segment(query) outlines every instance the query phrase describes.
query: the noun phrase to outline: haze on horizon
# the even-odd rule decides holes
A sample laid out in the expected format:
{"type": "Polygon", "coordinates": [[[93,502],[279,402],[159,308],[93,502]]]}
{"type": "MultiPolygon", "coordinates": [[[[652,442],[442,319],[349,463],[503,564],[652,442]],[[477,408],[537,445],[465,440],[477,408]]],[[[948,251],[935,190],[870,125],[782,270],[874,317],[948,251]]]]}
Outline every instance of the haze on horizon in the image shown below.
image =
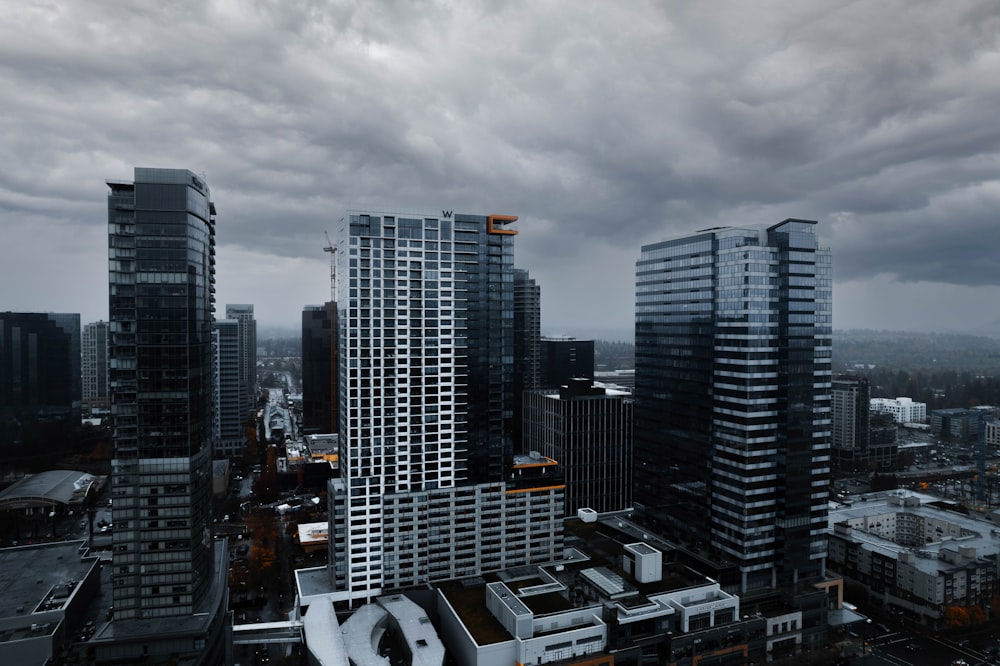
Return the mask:
{"type": "Polygon", "coordinates": [[[634,267],[641,245],[713,226],[769,225],[790,217],[818,220],[821,239],[834,250],[834,327],[987,332],[998,329],[1000,223],[1000,125],[993,118],[1000,101],[1000,4],[982,1],[735,2],[426,2],[72,2],[0,0],[4,21],[0,23],[0,153],[7,167],[0,176],[0,310],[79,312],[84,322],[107,318],[107,180],[131,180],[133,166],[187,168],[206,176],[218,209],[217,317],[228,303],[253,303],[260,326],[297,329],[303,306],[329,300],[327,239],[346,209],[517,214],[516,260],[542,287],[543,332],[552,334],[633,328],[634,267]]]}

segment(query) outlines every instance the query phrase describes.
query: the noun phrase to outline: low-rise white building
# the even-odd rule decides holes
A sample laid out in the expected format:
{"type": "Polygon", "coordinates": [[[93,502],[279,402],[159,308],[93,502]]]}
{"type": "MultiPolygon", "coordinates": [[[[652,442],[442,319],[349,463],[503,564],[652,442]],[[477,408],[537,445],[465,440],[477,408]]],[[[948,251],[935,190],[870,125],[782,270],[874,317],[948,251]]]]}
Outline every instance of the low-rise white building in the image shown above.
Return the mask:
{"type": "Polygon", "coordinates": [[[926,403],[914,402],[910,397],[898,397],[894,399],[886,398],[871,398],[870,403],[870,409],[874,412],[892,414],[894,419],[897,423],[925,423],[927,416],[926,403]]]}
{"type": "Polygon", "coordinates": [[[1000,447],[1000,420],[988,420],[985,425],[985,441],[988,446],[1000,447]]]}

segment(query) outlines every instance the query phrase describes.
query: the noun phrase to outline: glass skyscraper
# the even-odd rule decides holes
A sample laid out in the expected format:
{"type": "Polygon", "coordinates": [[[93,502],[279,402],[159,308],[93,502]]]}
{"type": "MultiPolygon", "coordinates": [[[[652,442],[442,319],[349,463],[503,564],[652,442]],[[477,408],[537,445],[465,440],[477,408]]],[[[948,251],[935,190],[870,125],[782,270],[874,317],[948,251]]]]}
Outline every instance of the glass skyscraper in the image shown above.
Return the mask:
{"type": "Polygon", "coordinates": [[[654,521],[710,549],[717,559],[738,564],[740,591],[765,588],[822,574],[826,555],[827,487],[830,473],[831,329],[831,253],[818,245],[814,222],[790,219],[766,229],[716,228],[642,247],[636,274],[635,500],[654,521]]]}
{"type": "Polygon", "coordinates": [[[215,280],[215,212],[205,181],[188,170],[135,168],[135,182],[109,182],[110,373],[114,452],[112,475],[113,521],[113,591],[115,620],[191,615],[201,608],[212,586],[211,481],[214,406],[213,319],[215,280]]]}
{"type": "Polygon", "coordinates": [[[81,396],[81,344],[80,315],[68,313],[32,313],[0,312],[0,447],[14,445],[32,448],[40,446],[50,447],[54,446],[52,422],[57,421],[62,424],[58,432],[65,435],[78,424],[81,396]]]}
{"type": "Polygon", "coordinates": [[[320,306],[306,306],[302,313],[302,406],[303,432],[307,434],[336,433],[338,428],[337,407],[337,306],[333,301],[320,306]]]}
{"type": "Polygon", "coordinates": [[[514,449],[518,452],[524,452],[522,440],[523,434],[519,426],[523,421],[524,393],[539,388],[541,372],[541,297],[539,284],[523,269],[514,269],[514,312],[513,316],[514,344],[514,386],[513,404],[515,429],[513,433],[514,449]]]}

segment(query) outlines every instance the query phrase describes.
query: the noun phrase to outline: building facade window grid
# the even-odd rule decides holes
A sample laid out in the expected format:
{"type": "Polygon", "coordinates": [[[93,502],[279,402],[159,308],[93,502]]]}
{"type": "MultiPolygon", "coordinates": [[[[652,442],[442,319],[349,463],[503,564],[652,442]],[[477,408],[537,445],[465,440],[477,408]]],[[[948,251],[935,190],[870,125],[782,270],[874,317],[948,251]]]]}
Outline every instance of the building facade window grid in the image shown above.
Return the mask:
{"type": "Polygon", "coordinates": [[[829,477],[831,305],[830,253],[817,245],[812,222],[790,220],[766,230],[723,228],[644,247],[636,269],[636,499],[682,533],[700,524],[713,549],[739,563],[742,574],[741,588],[772,587],[781,579],[818,574],[826,553],[820,526],[825,519],[825,481],[829,477]]]}
{"type": "Polygon", "coordinates": [[[215,245],[215,218],[207,187],[199,177],[186,170],[136,168],[134,183],[108,182],[109,248],[110,373],[114,457],[112,462],[113,536],[112,584],[116,620],[191,615],[207,596],[212,579],[211,500],[211,461],[215,428],[213,336],[215,245]]]}
{"type": "Polygon", "coordinates": [[[554,515],[562,515],[562,486],[531,488],[508,495],[502,482],[512,449],[514,338],[513,233],[492,233],[488,216],[457,215],[438,218],[396,214],[350,213],[337,239],[338,374],[341,477],[329,483],[331,511],[330,581],[346,600],[369,598],[390,587],[443,575],[478,573],[510,561],[527,562],[550,556],[562,546],[554,515]],[[482,517],[489,515],[531,541],[517,556],[505,557],[501,546],[481,548],[482,517]],[[451,514],[455,525],[432,524],[434,514],[444,520],[452,503],[472,497],[478,509],[451,514]],[[430,533],[453,534],[452,548],[439,548],[430,533]]]}

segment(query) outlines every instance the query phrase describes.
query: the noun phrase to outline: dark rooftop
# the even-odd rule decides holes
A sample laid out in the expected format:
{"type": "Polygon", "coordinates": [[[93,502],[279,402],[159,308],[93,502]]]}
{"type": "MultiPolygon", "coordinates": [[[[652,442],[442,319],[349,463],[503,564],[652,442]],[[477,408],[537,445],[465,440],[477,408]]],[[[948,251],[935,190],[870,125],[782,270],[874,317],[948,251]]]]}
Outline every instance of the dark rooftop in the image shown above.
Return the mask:
{"type": "Polygon", "coordinates": [[[624,545],[642,542],[640,529],[637,535],[628,529],[618,529],[611,524],[585,523],[579,520],[566,520],[564,532],[567,548],[575,548],[589,557],[578,556],[539,566],[523,566],[473,579],[446,581],[437,585],[478,644],[485,645],[511,640],[511,636],[486,607],[486,584],[502,581],[532,613],[537,616],[566,611],[592,604],[620,602],[625,608],[639,608],[649,603],[648,596],[709,584],[709,579],[678,562],[672,560],[668,543],[650,543],[646,546],[663,552],[662,579],[656,582],[640,583],[622,569],[624,545]],[[597,570],[608,580],[622,580],[622,589],[610,596],[583,575],[586,570],[592,579],[597,570]],[[597,600],[577,593],[587,588],[597,591],[597,600]],[[540,588],[533,594],[531,588],[540,588]]]}
{"type": "MultiPolygon", "coordinates": [[[[513,638],[493,615],[489,611],[486,606],[486,588],[484,582],[466,587],[461,580],[444,581],[438,587],[452,606],[478,645],[486,645],[504,642],[513,638]]],[[[483,577],[489,582],[495,581],[497,577],[488,575],[483,577]]]]}
{"type": "Polygon", "coordinates": [[[592,557],[591,561],[566,566],[567,571],[572,567],[577,570],[603,565],[631,583],[643,595],[657,594],[704,584],[707,578],[679,562],[672,561],[669,544],[662,543],[649,544],[650,548],[655,548],[663,553],[662,579],[656,582],[640,583],[622,569],[622,556],[625,545],[637,542],[641,540],[628,533],[619,531],[603,521],[588,523],[572,519],[565,522],[564,533],[567,546],[575,545],[592,557]],[[572,537],[578,539],[580,543],[573,543],[572,537]]]}
{"type": "Polygon", "coordinates": [[[8,618],[22,615],[26,617],[37,610],[53,609],[58,600],[69,596],[69,592],[76,583],[83,580],[93,567],[97,566],[96,558],[81,559],[81,547],[84,541],[71,541],[0,549],[0,618],[8,618]]]}
{"type": "Polygon", "coordinates": [[[566,597],[557,592],[551,592],[547,593],[520,597],[521,601],[530,609],[533,614],[540,615],[570,610],[575,607],[566,597]]]}

